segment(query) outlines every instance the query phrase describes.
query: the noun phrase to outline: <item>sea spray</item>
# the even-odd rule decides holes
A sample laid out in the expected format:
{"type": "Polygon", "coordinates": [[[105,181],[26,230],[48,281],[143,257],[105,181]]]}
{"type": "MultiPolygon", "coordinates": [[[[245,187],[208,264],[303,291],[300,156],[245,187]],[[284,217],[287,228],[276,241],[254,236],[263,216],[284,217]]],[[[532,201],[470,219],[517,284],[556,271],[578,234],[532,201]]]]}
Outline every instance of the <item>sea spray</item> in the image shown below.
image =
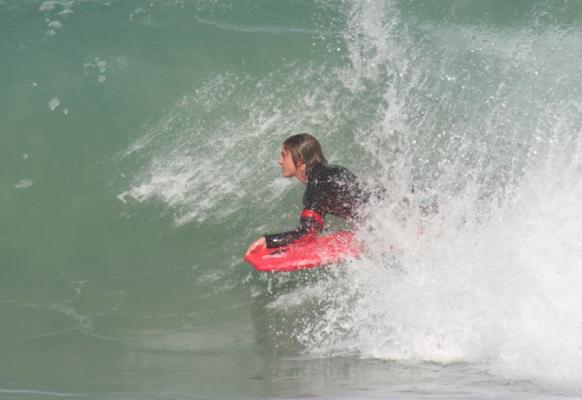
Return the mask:
{"type": "MultiPolygon", "coordinates": [[[[581,254],[577,241],[582,229],[577,203],[581,188],[580,181],[556,185],[546,176],[539,176],[522,185],[519,198],[513,204],[498,208],[486,222],[461,224],[455,218],[448,222],[448,206],[443,207],[437,225],[440,229],[437,235],[426,237],[402,227],[402,221],[378,212],[379,218],[387,218],[384,230],[362,234],[371,243],[395,243],[404,247],[388,261],[386,248],[371,247],[368,258],[352,262],[338,277],[337,287],[331,292],[322,289],[321,296],[335,303],[303,337],[312,352],[341,354],[352,351],[364,357],[413,362],[429,361],[446,364],[462,362],[472,364],[502,378],[531,380],[572,390],[579,390],[582,353],[579,343],[580,335],[582,298],[575,283],[580,280],[579,261],[581,254]]],[[[465,209],[477,212],[477,208],[465,203],[465,209]]]]}
{"type": "Polygon", "coordinates": [[[542,43],[516,59],[513,55],[533,40],[525,30],[516,41],[503,42],[494,32],[472,30],[470,40],[462,33],[455,47],[438,48],[445,57],[433,57],[430,63],[418,57],[420,52],[435,52],[426,46],[441,45],[439,26],[432,26],[432,37],[416,42],[415,52],[403,54],[413,37],[393,36],[392,23],[394,8],[355,2],[348,38],[353,70],[351,85],[371,79],[386,90],[385,102],[380,103],[385,117],[378,120],[373,130],[359,135],[381,169],[377,180],[387,188],[388,196],[370,207],[370,220],[360,234],[370,245],[368,257],[350,262],[349,268],[339,273],[336,290],[321,290],[321,296],[332,303],[301,336],[309,350],[322,354],[353,352],[365,357],[412,362],[469,363],[502,379],[530,380],[575,391],[580,390],[582,298],[574,283],[582,278],[579,268],[582,221],[578,206],[582,185],[580,167],[580,119],[577,83],[562,85],[571,62],[561,67],[543,55],[551,48],[542,43]],[[382,64],[395,75],[378,74],[379,69],[363,63],[362,54],[373,54],[373,65],[382,64]]]}

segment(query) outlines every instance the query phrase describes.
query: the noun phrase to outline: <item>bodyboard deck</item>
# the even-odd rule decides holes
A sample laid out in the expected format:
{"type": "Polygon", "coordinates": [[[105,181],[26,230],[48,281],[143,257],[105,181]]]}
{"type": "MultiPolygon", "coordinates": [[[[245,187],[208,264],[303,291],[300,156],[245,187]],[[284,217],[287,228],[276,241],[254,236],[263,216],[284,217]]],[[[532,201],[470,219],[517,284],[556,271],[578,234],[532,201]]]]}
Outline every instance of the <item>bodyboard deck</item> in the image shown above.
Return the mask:
{"type": "Polygon", "coordinates": [[[304,269],[315,268],[339,262],[349,257],[359,257],[363,252],[362,244],[356,240],[352,232],[346,231],[340,231],[326,235],[317,237],[311,240],[292,244],[288,246],[273,248],[262,248],[252,252],[245,256],[244,260],[253,266],[256,270],[264,272],[290,272],[304,269]]]}

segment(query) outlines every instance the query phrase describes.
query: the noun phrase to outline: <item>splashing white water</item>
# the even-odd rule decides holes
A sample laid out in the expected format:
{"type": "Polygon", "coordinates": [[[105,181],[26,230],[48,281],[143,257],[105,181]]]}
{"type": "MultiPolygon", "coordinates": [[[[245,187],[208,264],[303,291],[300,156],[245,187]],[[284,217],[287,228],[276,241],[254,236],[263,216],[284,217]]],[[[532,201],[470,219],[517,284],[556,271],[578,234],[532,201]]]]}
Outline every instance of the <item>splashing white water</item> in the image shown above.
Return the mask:
{"type": "MultiPolygon", "coordinates": [[[[355,72],[350,83],[385,82],[378,64],[389,70],[406,71],[396,80],[388,78],[380,117],[373,131],[359,135],[367,149],[378,157],[398,149],[395,158],[379,160],[380,172],[390,193],[389,197],[371,208],[369,226],[361,232],[371,248],[369,255],[338,275],[336,290],[320,287],[321,298],[334,304],[303,332],[302,340],[312,352],[340,354],[350,352],[382,359],[447,363],[468,362],[501,378],[532,381],[578,392],[582,389],[582,295],[575,284],[582,279],[581,258],[582,213],[578,204],[582,192],[580,119],[577,102],[563,102],[574,93],[562,87],[563,92],[540,101],[535,92],[545,92],[544,85],[561,72],[540,64],[535,55],[518,63],[521,69],[528,61],[533,64],[525,78],[509,81],[486,65],[482,72],[472,64],[474,76],[467,80],[462,69],[451,69],[451,64],[465,48],[445,49],[450,59],[436,59],[446,79],[430,81],[418,68],[436,69],[402,50],[411,50],[405,37],[394,38],[392,8],[356,1],[352,14],[350,34],[347,38],[355,72]],[[474,112],[472,96],[486,96],[494,87],[492,114],[483,119],[475,112],[475,123],[464,121],[464,115],[474,112]],[[451,85],[463,80],[474,87],[452,101],[447,114],[441,115],[443,99],[457,90],[451,85]],[[438,212],[419,212],[428,199],[438,205],[438,212]],[[530,102],[516,96],[521,90],[533,94],[530,102]],[[428,103],[416,95],[420,89],[430,94],[428,103]],[[423,190],[411,190],[419,175],[423,190]],[[361,55],[372,54],[370,66],[361,55]],[[497,80],[497,85],[479,85],[489,80],[497,80]],[[437,135],[439,125],[447,128],[437,135]]],[[[488,54],[499,62],[500,71],[515,72],[513,61],[488,54]]],[[[505,49],[508,55],[520,43],[508,42],[505,49]]]]}
{"type": "MultiPolygon", "coordinates": [[[[523,185],[516,203],[498,209],[487,223],[460,225],[450,207],[458,208],[459,204],[444,205],[431,230],[438,226],[438,235],[415,233],[387,212],[377,211],[375,225],[383,230],[364,233],[370,243],[397,243],[403,247],[391,264],[386,261],[386,247],[374,247],[366,259],[354,262],[338,280],[336,290],[322,289],[321,296],[336,304],[305,332],[303,339],[312,351],[327,353],[357,352],[364,357],[409,361],[428,361],[442,363],[469,362],[501,377],[522,380],[531,380],[576,391],[580,390],[582,363],[582,297],[576,283],[582,279],[580,264],[582,253],[578,239],[582,233],[582,213],[578,205],[582,189],[582,179],[557,185],[545,176],[538,176],[523,185]]],[[[478,213],[474,204],[465,204],[465,209],[478,213]]]]}

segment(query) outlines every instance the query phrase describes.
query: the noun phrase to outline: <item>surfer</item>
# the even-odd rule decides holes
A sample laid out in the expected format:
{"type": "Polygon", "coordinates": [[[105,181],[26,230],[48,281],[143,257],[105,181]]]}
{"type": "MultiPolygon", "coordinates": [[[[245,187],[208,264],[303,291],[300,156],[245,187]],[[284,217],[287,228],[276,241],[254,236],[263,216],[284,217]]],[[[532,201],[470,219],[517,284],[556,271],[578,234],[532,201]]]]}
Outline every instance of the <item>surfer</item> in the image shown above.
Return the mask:
{"type": "Polygon", "coordinates": [[[247,251],[247,255],[254,251],[264,247],[273,248],[284,246],[297,241],[313,238],[324,229],[324,220],[327,213],[347,219],[353,219],[357,217],[358,209],[365,201],[366,197],[365,193],[361,188],[355,175],[342,166],[329,165],[323,154],[321,146],[315,137],[306,133],[290,136],[284,141],[279,162],[284,177],[291,178],[296,178],[307,186],[303,199],[303,210],[300,216],[299,225],[296,229],[280,233],[265,235],[254,242],[247,251]]]}

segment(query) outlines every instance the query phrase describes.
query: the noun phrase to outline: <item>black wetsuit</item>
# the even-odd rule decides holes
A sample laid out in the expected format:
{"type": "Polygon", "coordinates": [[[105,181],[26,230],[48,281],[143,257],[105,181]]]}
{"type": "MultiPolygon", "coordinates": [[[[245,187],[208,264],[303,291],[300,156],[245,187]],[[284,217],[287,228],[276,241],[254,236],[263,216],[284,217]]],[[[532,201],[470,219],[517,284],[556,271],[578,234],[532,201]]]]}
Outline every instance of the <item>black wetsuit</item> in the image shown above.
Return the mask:
{"type": "Polygon", "coordinates": [[[330,214],[351,220],[357,216],[358,209],[366,200],[366,195],[360,186],[355,175],[345,168],[340,166],[325,165],[319,164],[309,170],[307,186],[303,199],[304,208],[300,218],[300,226],[294,230],[265,236],[268,248],[284,246],[303,238],[315,235],[323,230],[325,214],[330,214]]]}

